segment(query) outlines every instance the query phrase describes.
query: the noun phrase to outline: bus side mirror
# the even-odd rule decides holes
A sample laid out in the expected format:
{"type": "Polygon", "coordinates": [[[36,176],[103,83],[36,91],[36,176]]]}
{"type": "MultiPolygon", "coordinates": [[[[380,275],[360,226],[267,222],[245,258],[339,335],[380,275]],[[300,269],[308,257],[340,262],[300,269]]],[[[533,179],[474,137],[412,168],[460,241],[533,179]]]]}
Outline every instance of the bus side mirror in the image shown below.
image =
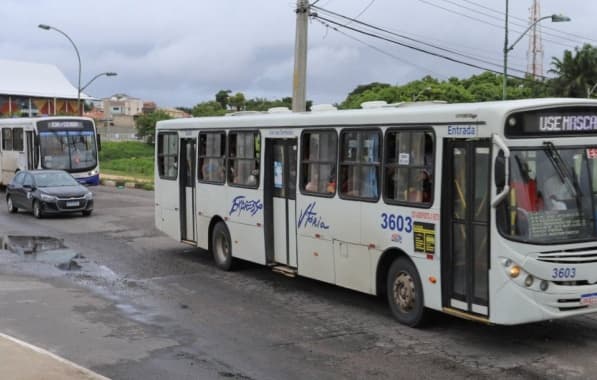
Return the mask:
{"type": "Polygon", "coordinates": [[[494,178],[496,186],[499,191],[504,188],[506,180],[506,176],[505,169],[506,164],[504,154],[502,150],[500,150],[497,156],[495,161],[494,172],[494,178]]]}
{"type": "Polygon", "coordinates": [[[97,134],[97,140],[98,152],[101,151],[101,135],[99,134],[97,134]]]}

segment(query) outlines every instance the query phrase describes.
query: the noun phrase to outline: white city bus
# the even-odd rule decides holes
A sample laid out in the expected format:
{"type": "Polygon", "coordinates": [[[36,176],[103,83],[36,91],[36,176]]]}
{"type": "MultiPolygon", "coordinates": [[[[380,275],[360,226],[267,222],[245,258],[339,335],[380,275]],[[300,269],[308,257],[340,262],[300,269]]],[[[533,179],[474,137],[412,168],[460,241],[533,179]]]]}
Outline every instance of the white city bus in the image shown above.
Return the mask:
{"type": "Polygon", "coordinates": [[[6,186],[12,179],[17,171],[27,169],[61,169],[67,171],[82,184],[99,185],[99,160],[98,153],[100,141],[92,118],[59,116],[54,117],[16,118],[0,119],[0,186],[6,186]]]}
{"type": "Polygon", "coordinates": [[[228,271],[236,258],[267,265],[288,275],[300,275],[374,295],[385,294],[396,320],[413,327],[421,323],[427,308],[482,322],[508,325],[578,315],[597,310],[597,101],[574,99],[536,99],[528,100],[462,104],[385,105],[379,102],[365,109],[337,111],[329,107],[306,113],[274,113],[238,116],[171,120],[158,122],[156,143],[155,226],[176,240],[212,251],[217,266],[228,271]]]}

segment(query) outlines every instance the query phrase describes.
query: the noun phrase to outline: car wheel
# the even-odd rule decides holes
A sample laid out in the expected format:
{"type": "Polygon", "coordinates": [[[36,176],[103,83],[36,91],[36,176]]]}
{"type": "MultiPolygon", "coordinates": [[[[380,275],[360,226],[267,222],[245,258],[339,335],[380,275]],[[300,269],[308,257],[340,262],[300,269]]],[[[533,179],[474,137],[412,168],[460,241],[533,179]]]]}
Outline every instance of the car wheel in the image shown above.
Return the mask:
{"type": "Polygon", "coordinates": [[[35,200],[33,204],[33,215],[38,219],[43,217],[43,214],[40,203],[38,200],[35,200]]]}
{"type": "Polygon", "coordinates": [[[7,206],[9,213],[16,213],[18,210],[18,208],[14,206],[12,199],[9,195],[7,198],[7,206]]]}
{"type": "Polygon", "coordinates": [[[216,266],[221,269],[227,271],[231,270],[233,261],[232,254],[232,246],[229,232],[224,222],[218,222],[215,226],[212,232],[212,252],[216,266]]]}
{"type": "Polygon", "coordinates": [[[424,306],[423,290],[418,272],[412,262],[408,259],[404,257],[400,257],[392,263],[388,273],[387,282],[387,295],[390,308],[395,318],[401,323],[411,327],[416,327],[421,325],[425,322],[426,312],[424,306]]]}
{"type": "Polygon", "coordinates": [[[93,210],[84,210],[83,212],[82,210],[82,215],[85,216],[89,216],[91,215],[93,210]]]}

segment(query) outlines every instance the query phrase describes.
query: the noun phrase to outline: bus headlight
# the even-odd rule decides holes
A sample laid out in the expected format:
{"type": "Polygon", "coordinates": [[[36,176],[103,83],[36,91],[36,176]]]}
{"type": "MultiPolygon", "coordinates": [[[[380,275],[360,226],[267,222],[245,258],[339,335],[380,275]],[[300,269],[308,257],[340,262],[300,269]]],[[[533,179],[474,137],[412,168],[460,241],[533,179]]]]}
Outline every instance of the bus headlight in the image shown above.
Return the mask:
{"type": "Polygon", "coordinates": [[[510,277],[515,278],[519,276],[521,271],[521,269],[518,265],[514,265],[509,268],[509,273],[510,277]]]}
{"type": "Polygon", "coordinates": [[[540,288],[542,291],[546,291],[547,290],[549,286],[549,282],[545,280],[542,280],[540,283],[540,288]]]}
{"type": "Polygon", "coordinates": [[[529,287],[533,285],[534,280],[533,276],[529,274],[525,279],[525,286],[529,287]]]}

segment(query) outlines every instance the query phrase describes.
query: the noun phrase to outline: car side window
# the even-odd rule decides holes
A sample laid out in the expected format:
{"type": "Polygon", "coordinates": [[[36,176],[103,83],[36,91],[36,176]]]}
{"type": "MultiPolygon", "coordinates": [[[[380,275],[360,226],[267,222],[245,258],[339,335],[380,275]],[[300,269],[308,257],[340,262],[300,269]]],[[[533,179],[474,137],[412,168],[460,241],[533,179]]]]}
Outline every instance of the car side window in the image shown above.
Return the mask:
{"type": "Polygon", "coordinates": [[[24,177],[23,186],[27,186],[32,187],[33,185],[33,177],[29,174],[25,174],[24,177]]]}
{"type": "Polygon", "coordinates": [[[22,185],[24,180],[25,174],[26,173],[20,172],[18,173],[17,173],[13,181],[14,184],[18,185],[22,185]]]}

